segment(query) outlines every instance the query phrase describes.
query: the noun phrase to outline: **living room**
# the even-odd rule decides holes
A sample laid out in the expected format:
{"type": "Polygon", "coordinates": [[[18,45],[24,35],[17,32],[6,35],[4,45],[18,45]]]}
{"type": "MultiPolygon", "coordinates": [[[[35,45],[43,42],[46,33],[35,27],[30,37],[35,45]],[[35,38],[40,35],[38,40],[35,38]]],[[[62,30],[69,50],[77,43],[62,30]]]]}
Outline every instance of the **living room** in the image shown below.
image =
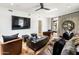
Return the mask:
{"type": "MultiPolygon", "coordinates": [[[[22,4],[24,8],[24,4],[25,5],[27,6],[26,10],[27,8],[28,10],[28,5],[31,5],[30,8],[33,4],[35,7],[36,4],[32,3],[27,3],[21,4],[23,3],[19,4],[18,3],[16,4],[16,3],[12,5],[12,3],[1,3],[0,10],[1,17],[0,15],[1,19],[2,19],[4,20],[0,20],[0,28],[1,26],[0,32],[1,36],[0,34],[0,40],[2,44],[4,40],[3,40],[2,36],[8,36],[13,35],[19,33],[18,36],[19,37],[20,37],[21,39],[22,35],[26,35],[26,34],[30,36],[32,33],[38,33],[38,28],[39,30],[38,25],[39,27],[38,22],[39,21],[41,20],[42,22],[42,27],[41,25],[42,31],[47,31],[48,30],[48,26],[47,19],[45,16],[41,15],[40,14],[39,10],[38,12],[32,14],[32,15],[29,13],[30,11],[29,12],[25,10],[24,11],[22,10],[20,10],[23,9],[22,7],[21,9],[19,10],[15,8],[19,7],[17,5],[20,5],[21,8],[22,4]],[[20,18],[21,17],[26,18],[30,18],[30,22],[28,23],[30,23],[29,28],[24,28],[26,29],[21,28],[17,29],[18,28],[14,29],[12,28],[13,24],[12,22],[14,19],[13,20],[12,16],[16,16],[20,18]],[[38,13],[39,12],[39,15],[38,13]]],[[[37,4],[38,5],[39,8],[40,3],[37,4]]]]}
{"type": "MultiPolygon", "coordinates": [[[[0,3],[0,45],[1,43],[0,48],[1,46],[0,50],[0,54],[3,55],[18,55],[16,54],[23,55],[55,55],[52,53],[56,51],[53,51],[55,43],[56,41],[58,42],[60,38],[63,38],[64,40],[63,33],[65,33],[68,29],[69,35],[73,36],[71,33],[75,34],[74,35],[74,36],[79,35],[78,29],[79,29],[78,25],[79,23],[78,18],[79,20],[79,6],[78,8],[79,4],[77,3],[0,3]],[[17,40],[18,41],[19,41],[18,43],[14,41],[16,41],[16,40],[10,40],[12,38],[16,36],[17,34],[18,36],[21,40],[17,40]],[[29,43],[27,39],[34,40],[36,39],[36,41],[32,41],[32,44],[31,45],[29,43]],[[35,44],[35,46],[32,45],[33,44],[39,42],[40,38],[41,40],[41,41],[39,44],[35,44]],[[15,50],[13,52],[13,46],[15,50]],[[10,51],[9,51],[5,49],[10,49],[10,51]],[[30,36],[35,36],[34,38],[30,36]],[[15,43],[12,44],[12,42],[15,42],[15,43]],[[42,41],[42,38],[43,39],[45,40],[42,41]],[[9,41],[8,39],[5,38],[9,38],[9,41]],[[28,38],[25,37],[28,36],[28,38]],[[20,43],[20,45],[17,44],[20,43]],[[28,47],[29,45],[30,45],[30,47],[28,47]],[[41,43],[42,42],[43,42],[42,44],[41,43]],[[15,48],[16,46],[16,50],[15,48]],[[44,46],[43,44],[44,43],[44,46]],[[7,45],[8,44],[10,45],[7,45]]],[[[63,52],[65,48],[61,51],[61,54],[55,54],[58,55],[66,55],[63,52]]],[[[71,38],[69,38],[65,36],[66,37],[65,44],[69,39],[69,43],[71,38]]],[[[75,52],[71,52],[74,53],[70,55],[76,55],[75,52]]],[[[79,41],[78,43],[77,41],[76,46],[78,46],[79,41]]],[[[78,50],[77,55],[79,52],[78,50]]],[[[55,48],[59,48],[57,47],[55,47],[55,48]]],[[[68,53],[67,55],[69,55],[68,53]]]]}

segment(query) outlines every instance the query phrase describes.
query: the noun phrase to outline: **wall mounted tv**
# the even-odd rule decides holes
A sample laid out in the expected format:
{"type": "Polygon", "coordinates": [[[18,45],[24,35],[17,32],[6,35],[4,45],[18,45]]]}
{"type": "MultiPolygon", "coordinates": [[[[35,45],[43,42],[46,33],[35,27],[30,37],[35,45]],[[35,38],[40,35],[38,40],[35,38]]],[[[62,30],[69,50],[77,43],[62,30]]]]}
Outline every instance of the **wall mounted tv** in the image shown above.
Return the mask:
{"type": "Polygon", "coordinates": [[[12,16],[12,30],[23,29],[29,29],[30,27],[30,23],[31,19],[29,18],[16,16],[12,16]]]}

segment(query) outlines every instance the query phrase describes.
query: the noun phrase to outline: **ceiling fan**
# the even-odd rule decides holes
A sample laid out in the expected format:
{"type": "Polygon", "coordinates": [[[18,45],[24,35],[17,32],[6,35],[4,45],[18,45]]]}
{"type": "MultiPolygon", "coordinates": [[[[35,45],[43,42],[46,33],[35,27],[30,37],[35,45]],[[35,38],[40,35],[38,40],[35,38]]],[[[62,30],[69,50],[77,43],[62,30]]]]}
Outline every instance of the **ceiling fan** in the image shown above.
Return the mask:
{"type": "Polygon", "coordinates": [[[49,8],[45,8],[43,3],[40,3],[40,8],[35,10],[36,11],[41,10],[39,9],[50,10],[49,8]]]}

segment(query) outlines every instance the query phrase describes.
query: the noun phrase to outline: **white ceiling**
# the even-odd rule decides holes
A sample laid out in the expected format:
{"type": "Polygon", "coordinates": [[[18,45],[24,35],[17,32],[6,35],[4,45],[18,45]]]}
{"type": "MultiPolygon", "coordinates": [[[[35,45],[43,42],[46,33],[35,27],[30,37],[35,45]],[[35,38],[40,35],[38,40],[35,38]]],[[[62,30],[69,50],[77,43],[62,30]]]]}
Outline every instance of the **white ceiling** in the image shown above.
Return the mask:
{"type": "Polygon", "coordinates": [[[7,3],[0,3],[0,7],[5,7],[11,9],[20,10],[26,12],[27,12],[32,15],[33,14],[37,14],[48,17],[54,17],[66,14],[74,12],[79,11],[79,3],[44,3],[44,7],[48,8],[52,10],[54,9],[58,9],[59,10],[50,11],[52,12],[45,10],[34,11],[39,8],[40,8],[40,4],[38,3],[13,3],[15,4],[7,3]]]}

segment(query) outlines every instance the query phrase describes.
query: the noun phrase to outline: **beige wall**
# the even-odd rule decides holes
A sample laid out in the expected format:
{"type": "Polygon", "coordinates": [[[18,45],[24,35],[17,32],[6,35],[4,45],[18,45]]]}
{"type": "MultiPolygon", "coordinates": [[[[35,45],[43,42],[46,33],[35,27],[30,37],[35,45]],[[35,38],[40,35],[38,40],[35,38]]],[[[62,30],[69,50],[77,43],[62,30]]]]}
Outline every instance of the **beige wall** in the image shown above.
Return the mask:
{"type": "Polygon", "coordinates": [[[68,14],[61,16],[59,16],[58,23],[58,35],[63,35],[61,34],[65,31],[62,29],[62,23],[66,20],[70,20],[74,22],[75,23],[75,27],[73,31],[74,33],[78,33],[79,31],[79,12],[75,12],[75,13],[68,14]]]}

